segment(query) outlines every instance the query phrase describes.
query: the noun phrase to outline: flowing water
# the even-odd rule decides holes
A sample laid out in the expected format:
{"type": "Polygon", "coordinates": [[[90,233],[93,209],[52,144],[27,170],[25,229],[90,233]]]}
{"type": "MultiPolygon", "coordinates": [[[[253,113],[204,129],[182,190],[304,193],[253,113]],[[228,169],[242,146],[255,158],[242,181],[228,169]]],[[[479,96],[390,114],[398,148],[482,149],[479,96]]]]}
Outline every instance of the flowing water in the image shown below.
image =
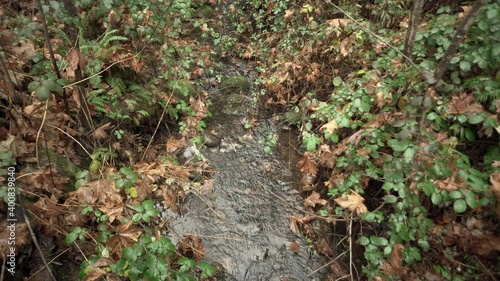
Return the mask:
{"type": "MultiPolygon", "coordinates": [[[[173,217],[169,226],[172,240],[177,242],[181,234],[191,233],[202,239],[206,252],[205,260],[222,265],[226,274],[225,280],[249,281],[254,280],[272,281],[277,280],[322,280],[321,276],[313,271],[322,266],[322,260],[313,253],[304,240],[293,233],[290,228],[290,220],[292,215],[302,216],[301,205],[303,200],[295,188],[300,177],[297,168],[298,155],[294,147],[297,135],[290,131],[282,131],[270,118],[256,117],[260,124],[250,131],[244,128],[244,119],[251,115],[253,106],[250,93],[223,93],[216,87],[209,90],[214,105],[209,109],[214,114],[208,121],[208,131],[214,132],[221,140],[220,146],[213,148],[203,146],[198,150],[214,169],[213,178],[214,190],[207,194],[191,194],[182,208],[182,216],[173,217]],[[264,153],[264,144],[271,140],[277,141],[277,146],[269,156],[264,153]]],[[[255,76],[251,68],[245,62],[232,60],[225,63],[222,75],[244,75],[252,80],[255,76]]]]}

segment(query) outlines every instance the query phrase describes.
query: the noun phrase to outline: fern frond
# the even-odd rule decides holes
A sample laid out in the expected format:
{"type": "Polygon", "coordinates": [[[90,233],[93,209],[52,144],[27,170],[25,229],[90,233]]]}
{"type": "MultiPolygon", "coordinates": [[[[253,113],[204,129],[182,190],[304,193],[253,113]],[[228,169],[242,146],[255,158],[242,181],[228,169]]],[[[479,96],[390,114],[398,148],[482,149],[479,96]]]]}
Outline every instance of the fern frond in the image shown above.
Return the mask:
{"type": "Polygon", "coordinates": [[[120,30],[114,29],[106,33],[98,44],[101,48],[103,48],[109,45],[111,42],[116,41],[124,41],[128,40],[128,38],[123,36],[115,35],[113,35],[119,31],[120,30]]]}

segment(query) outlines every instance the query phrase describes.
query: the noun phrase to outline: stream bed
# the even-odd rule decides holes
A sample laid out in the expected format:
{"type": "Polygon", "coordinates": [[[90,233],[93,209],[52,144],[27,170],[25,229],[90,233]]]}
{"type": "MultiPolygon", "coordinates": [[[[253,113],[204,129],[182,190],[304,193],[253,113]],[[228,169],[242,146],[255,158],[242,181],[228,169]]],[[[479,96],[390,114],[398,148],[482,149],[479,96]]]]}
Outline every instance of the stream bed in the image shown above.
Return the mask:
{"type": "MultiPolygon", "coordinates": [[[[205,260],[218,264],[225,270],[225,280],[250,281],[323,280],[316,270],[322,266],[322,261],[305,242],[290,230],[291,215],[302,216],[301,208],[303,199],[296,189],[300,175],[297,166],[299,156],[295,150],[293,142],[298,137],[292,131],[280,129],[270,118],[255,116],[260,125],[250,130],[244,128],[244,124],[254,108],[249,91],[229,93],[222,91],[216,86],[208,90],[213,103],[210,110],[214,115],[206,121],[209,126],[205,129],[221,140],[217,147],[200,146],[199,151],[203,157],[213,168],[213,191],[205,194],[190,194],[186,202],[182,207],[182,215],[169,217],[169,235],[174,242],[178,242],[182,235],[190,234],[202,240],[206,253],[205,260]],[[264,153],[264,145],[273,138],[277,146],[269,156],[264,153]]],[[[251,91],[254,87],[251,79],[255,76],[245,61],[230,60],[225,65],[222,75],[241,75],[249,78],[251,91]]]]}

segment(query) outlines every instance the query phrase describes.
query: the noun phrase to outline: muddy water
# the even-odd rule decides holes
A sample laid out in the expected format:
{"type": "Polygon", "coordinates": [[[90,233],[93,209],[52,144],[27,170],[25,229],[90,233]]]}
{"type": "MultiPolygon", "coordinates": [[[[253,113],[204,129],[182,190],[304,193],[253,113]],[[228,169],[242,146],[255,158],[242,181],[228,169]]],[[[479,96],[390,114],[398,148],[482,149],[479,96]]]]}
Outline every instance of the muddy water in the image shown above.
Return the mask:
{"type": "MultiPolygon", "coordinates": [[[[226,280],[248,281],[253,280],[273,281],[278,280],[322,280],[321,276],[312,272],[322,265],[321,259],[314,255],[302,238],[295,235],[289,228],[291,214],[302,216],[301,209],[302,199],[293,187],[297,185],[297,155],[289,141],[290,137],[295,138],[292,133],[280,131],[270,119],[259,118],[260,125],[252,130],[243,129],[244,120],[251,112],[253,107],[249,93],[241,93],[223,94],[216,88],[210,91],[213,104],[210,110],[214,115],[208,122],[208,131],[212,131],[222,139],[220,147],[215,148],[201,147],[199,150],[214,169],[213,177],[214,187],[212,192],[207,194],[191,194],[183,208],[182,215],[172,219],[170,226],[172,240],[177,240],[181,234],[191,233],[202,239],[206,252],[206,260],[222,265],[226,272],[226,280]],[[278,145],[271,155],[265,155],[263,150],[265,142],[273,138],[277,139],[278,145]],[[290,243],[298,243],[298,252],[290,249],[290,243]]],[[[245,74],[252,78],[251,71],[241,62],[237,65],[228,62],[225,66],[223,75],[245,74]]]]}

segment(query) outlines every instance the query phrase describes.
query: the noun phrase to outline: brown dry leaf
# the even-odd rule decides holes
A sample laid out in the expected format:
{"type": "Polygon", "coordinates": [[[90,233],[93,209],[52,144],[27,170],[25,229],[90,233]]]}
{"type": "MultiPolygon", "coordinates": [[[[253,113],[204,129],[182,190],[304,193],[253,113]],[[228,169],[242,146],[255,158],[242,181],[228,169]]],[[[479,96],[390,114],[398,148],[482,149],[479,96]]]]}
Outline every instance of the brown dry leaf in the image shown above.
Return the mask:
{"type": "Polygon", "coordinates": [[[343,57],[349,56],[350,50],[349,46],[351,42],[350,37],[346,37],[345,39],[341,41],[340,46],[340,51],[343,57]]]}
{"type": "Polygon", "coordinates": [[[450,112],[448,113],[453,114],[476,113],[480,113],[484,111],[484,110],[483,106],[479,104],[474,102],[475,98],[473,95],[468,95],[464,93],[461,94],[457,96],[453,96],[451,101],[448,107],[450,112]]]}
{"type": "Polygon", "coordinates": [[[355,213],[359,215],[368,212],[367,208],[364,204],[364,198],[354,191],[351,191],[351,194],[348,195],[344,195],[338,198],[334,199],[334,201],[342,207],[342,208],[347,209],[352,212],[357,212],[355,213]]]}
{"type": "MultiPolygon", "coordinates": [[[[33,43],[29,41],[26,41],[22,40],[18,43],[19,45],[10,49],[19,58],[24,62],[22,63],[26,63],[28,59],[30,59],[36,52],[36,50],[33,43]]],[[[13,38],[15,37],[10,37],[13,38]]]]}
{"type": "Polygon", "coordinates": [[[491,184],[490,188],[494,194],[498,202],[499,201],[500,203],[500,171],[496,171],[490,175],[490,180],[491,184]]]}
{"type": "Polygon", "coordinates": [[[383,91],[379,91],[375,94],[375,98],[376,102],[378,108],[382,108],[387,105],[392,103],[393,102],[393,98],[392,93],[389,92],[385,93],[383,91]]]}
{"type": "Polygon", "coordinates": [[[338,128],[338,124],[337,124],[336,120],[332,120],[330,121],[322,126],[321,125],[321,129],[325,129],[327,132],[332,133],[338,128]]]}
{"type": "MultiPolygon", "coordinates": [[[[107,273],[105,269],[107,267],[110,265],[115,263],[115,261],[109,258],[100,258],[99,260],[94,263],[92,263],[88,266],[86,270],[87,274],[85,276],[84,281],[91,281],[102,280],[102,279],[107,273]]],[[[111,279],[105,278],[103,279],[107,280],[111,279]]]]}
{"type": "Polygon", "coordinates": [[[303,223],[297,218],[298,217],[292,216],[290,222],[290,229],[292,232],[293,233],[299,237],[303,236],[302,235],[301,229],[299,225],[299,223],[303,223]]]}
{"type": "MultiPolygon", "coordinates": [[[[497,202],[500,202],[500,171],[496,171],[490,175],[490,180],[491,184],[490,188],[491,190],[494,194],[496,198],[497,202]]],[[[500,217],[500,204],[497,204],[496,211],[497,217],[500,217]]],[[[496,160],[494,164],[496,164],[497,161],[496,160]]]]}
{"type": "Polygon", "coordinates": [[[182,138],[176,138],[172,137],[168,139],[166,144],[167,152],[169,153],[173,153],[182,148],[186,145],[186,141],[185,138],[181,137],[182,138]]]}
{"type": "Polygon", "coordinates": [[[397,269],[393,267],[390,263],[384,263],[380,265],[379,266],[379,267],[384,274],[389,275],[393,275],[397,273],[397,269]]]}
{"type": "Polygon", "coordinates": [[[311,154],[309,152],[305,152],[303,157],[300,161],[299,159],[300,169],[300,171],[303,173],[307,173],[313,175],[311,176],[316,176],[317,172],[317,168],[315,163],[310,159],[311,154]]]}
{"type": "Polygon", "coordinates": [[[10,223],[5,220],[0,223],[0,229],[2,230],[0,233],[0,255],[5,255],[9,254],[12,246],[10,243],[14,240],[10,240],[11,232],[15,233],[15,247],[16,253],[24,245],[31,241],[29,232],[26,223],[21,223],[17,222],[14,226],[11,226],[10,223]]]}
{"type": "Polygon", "coordinates": [[[318,164],[321,166],[325,166],[329,168],[333,168],[335,164],[336,158],[337,157],[333,155],[330,149],[330,146],[324,144],[320,146],[319,153],[318,164]]]}
{"type": "Polygon", "coordinates": [[[288,248],[296,254],[299,255],[300,253],[300,248],[297,242],[295,241],[294,241],[290,243],[288,247],[290,247],[288,248]]]}
{"type": "Polygon", "coordinates": [[[333,258],[335,257],[335,253],[334,251],[328,242],[329,241],[325,238],[321,238],[320,242],[318,244],[318,251],[328,257],[333,258]]]}
{"type": "Polygon", "coordinates": [[[351,19],[332,19],[327,21],[326,20],[326,24],[331,27],[344,27],[353,22],[351,19]]]}
{"type": "Polygon", "coordinates": [[[204,72],[204,69],[200,67],[198,67],[198,66],[194,68],[191,73],[193,76],[194,77],[199,77],[203,76],[204,72]]]}
{"type": "Polygon", "coordinates": [[[500,251],[500,237],[496,237],[492,235],[485,235],[485,236],[478,239],[477,242],[477,246],[472,248],[473,252],[483,256],[487,256],[488,255],[493,251],[500,251]]]}
{"type": "Polygon", "coordinates": [[[93,135],[95,139],[104,139],[108,137],[108,135],[106,131],[107,130],[111,129],[113,126],[110,124],[112,123],[107,123],[98,128],[94,131],[93,135]]]}
{"type": "Polygon", "coordinates": [[[315,189],[314,182],[315,177],[312,175],[308,173],[304,173],[302,177],[300,183],[302,191],[310,191],[315,189]]]}
{"type": "Polygon", "coordinates": [[[143,69],[143,65],[142,61],[134,57],[131,62],[132,69],[137,73],[141,73],[143,69]]]}
{"type": "Polygon", "coordinates": [[[123,219],[123,198],[120,194],[120,189],[115,188],[114,183],[107,179],[102,179],[96,181],[90,182],[84,185],[77,190],[70,193],[68,200],[70,204],[75,202],[80,203],[86,203],[89,205],[95,205],[105,214],[109,216],[109,222],[112,222],[116,219],[123,219]]]}
{"type": "Polygon", "coordinates": [[[294,12],[290,10],[286,9],[288,10],[285,10],[285,12],[284,19],[287,20],[292,16],[294,12]]]}
{"type": "Polygon", "coordinates": [[[191,236],[187,236],[187,237],[180,241],[179,240],[178,248],[178,252],[183,256],[194,259],[196,262],[200,262],[204,257],[206,255],[206,251],[204,247],[201,239],[196,237],[191,236]]]}
{"type": "Polygon", "coordinates": [[[399,269],[400,267],[401,262],[402,258],[402,251],[404,250],[404,246],[402,244],[396,243],[393,247],[391,255],[390,263],[393,268],[395,269],[399,269]]]}
{"type": "Polygon", "coordinates": [[[326,205],[328,201],[320,198],[320,194],[314,191],[312,194],[305,199],[305,206],[312,207],[314,208],[316,205],[317,204],[322,206],[326,205]]]}
{"type": "Polygon", "coordinates": [[[117,228],[116,233],[122,237],[137,242],[142,233],[142,231],[132,225],[132,220],[129,220],[129,221],[121,225],[117,228]]]}

